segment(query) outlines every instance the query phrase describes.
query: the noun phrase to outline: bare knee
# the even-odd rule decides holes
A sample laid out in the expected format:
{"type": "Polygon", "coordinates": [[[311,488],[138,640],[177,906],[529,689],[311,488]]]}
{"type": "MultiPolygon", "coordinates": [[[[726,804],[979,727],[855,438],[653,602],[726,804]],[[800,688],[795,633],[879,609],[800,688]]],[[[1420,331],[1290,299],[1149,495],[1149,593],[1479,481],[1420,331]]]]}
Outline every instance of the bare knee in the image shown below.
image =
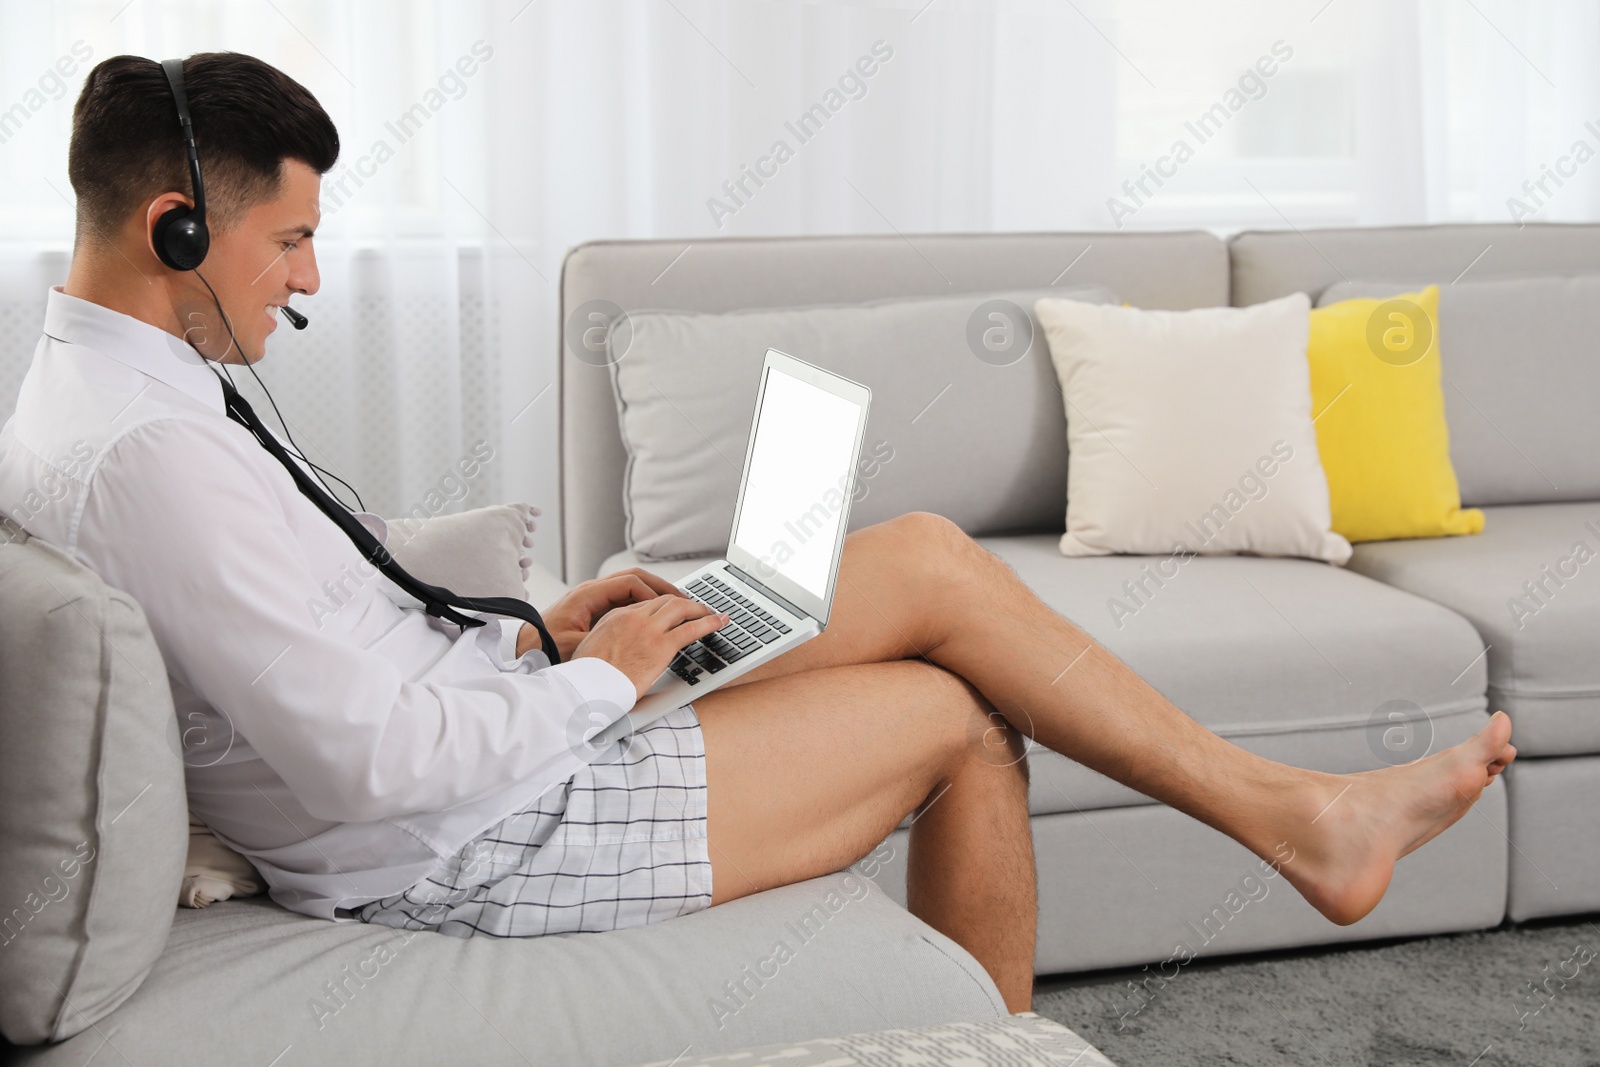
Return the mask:
{"type": "Polygon", "coordinates": [[[914,827],[930,805],[941,803],[980,807],[994,813],[1021,813],[1026,818],[1028,791],[1027,738],[1015,728],[964,678],[933,665],[927,665],[944,675],[942,690],[950,695],[942,699],[937,764],[925,785],[926,791],[914,812],[914,827]]]}
{"type": "Polygon", "coordinates": [[[1007,776],[1017,778],[1025,789],[1029,779],[1029,770],[1026,758],[1030,744],[1028,738],[1011,724],[997,711],[989,707],[982,723],[972,725],[963,754],[966,768],[976,767],[1005,772],[1007,776]]]}
{"type": "Polygon", "coordinates": [[[897,545],[929,552],[947,550],[962,541],[971,541],[953,520],[933,512],[917,510],[904,513],[879,525],[893,530],[897,545]]]}
{"type": "Polygon", "coordinates": [[[1029,779],[1026,758],[1028,740],[967,679],[938,665],[922,660],[903,661],[905,667],[924,677],[937,693],[937,699],[929,702],[935,717],[934,727],[942,741],[941,750],[944,760],[946,778],[952,778],[979,764],[994,768],[1013,768],[1024,784],[1029,779]]]}
{"type": "Polygon", "coordinates": [[[928,585],[927,593],[948,593],[967,577],[978,576],[992,555],[950,519],[933,512],[906,512],[858,531],[852,535],[873,537],[877,551],[895,571],[901,585],[928,585]]]}

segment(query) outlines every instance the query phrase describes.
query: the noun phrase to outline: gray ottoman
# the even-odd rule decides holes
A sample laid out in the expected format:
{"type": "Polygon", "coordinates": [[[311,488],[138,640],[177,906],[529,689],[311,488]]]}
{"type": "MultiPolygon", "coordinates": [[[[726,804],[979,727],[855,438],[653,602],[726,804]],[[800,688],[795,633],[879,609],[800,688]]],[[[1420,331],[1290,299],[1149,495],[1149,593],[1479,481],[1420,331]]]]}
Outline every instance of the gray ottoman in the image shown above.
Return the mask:
{"type": "Polygon", "coordinates": [[[986,1020],[951,1023],[913,1029],[897,1029],[778,1044],[707,1057],[690,1057],[688,1048],[673,1060],[656,1061],[639,1067],[889,1067],[986,1067],[1054,1067],[1114,1067],[1110,1060],[1067,1027],[1031,1012],[986,1020]]]}

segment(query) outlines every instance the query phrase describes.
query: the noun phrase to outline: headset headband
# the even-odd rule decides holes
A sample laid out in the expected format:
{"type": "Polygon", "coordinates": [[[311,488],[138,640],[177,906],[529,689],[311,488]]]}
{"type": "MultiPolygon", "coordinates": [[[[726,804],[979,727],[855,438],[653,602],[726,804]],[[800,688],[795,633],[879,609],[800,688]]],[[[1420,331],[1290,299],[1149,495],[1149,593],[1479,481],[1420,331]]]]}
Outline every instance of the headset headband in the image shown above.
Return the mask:
{"type": "Polygon", "coordinates": [[[175,100],[177,113],[188,159],[195,205],[190,215],[197,223],[204,224],[206,210],[205,195],[198,156],[198,151],[183,83],[183,59],[169,59],[161,63],[175,100]]]}

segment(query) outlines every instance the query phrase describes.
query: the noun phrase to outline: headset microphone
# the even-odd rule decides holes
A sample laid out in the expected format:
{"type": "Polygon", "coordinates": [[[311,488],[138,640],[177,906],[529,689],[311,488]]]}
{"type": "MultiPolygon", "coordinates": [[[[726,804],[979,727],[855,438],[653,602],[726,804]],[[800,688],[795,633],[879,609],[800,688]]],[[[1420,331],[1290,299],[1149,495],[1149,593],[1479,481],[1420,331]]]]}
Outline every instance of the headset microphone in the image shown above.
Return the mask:
{"type": "Polygon", "coordinates": [[[296,330],[302,330],[306,328],[309,321],[307,317],[286,304],[278,309],[296,330]]]}

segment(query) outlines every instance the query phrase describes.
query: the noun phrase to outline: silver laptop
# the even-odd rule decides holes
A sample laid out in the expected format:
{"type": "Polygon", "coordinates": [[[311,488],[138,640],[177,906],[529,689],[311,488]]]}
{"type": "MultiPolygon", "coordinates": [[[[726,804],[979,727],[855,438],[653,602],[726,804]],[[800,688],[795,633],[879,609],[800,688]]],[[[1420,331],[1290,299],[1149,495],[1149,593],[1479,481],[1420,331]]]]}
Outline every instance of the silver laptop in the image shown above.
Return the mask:
{"type": "Polygon", "coordinates": [[[732,616],[726,627],[685,647],[632,711],[588,742],[596,746],[638,729],[821,633],[829,619],[868,415],[869,388],[776,350],[766,351],[727,555],[675,583],[692,597],[732,616]]]}

